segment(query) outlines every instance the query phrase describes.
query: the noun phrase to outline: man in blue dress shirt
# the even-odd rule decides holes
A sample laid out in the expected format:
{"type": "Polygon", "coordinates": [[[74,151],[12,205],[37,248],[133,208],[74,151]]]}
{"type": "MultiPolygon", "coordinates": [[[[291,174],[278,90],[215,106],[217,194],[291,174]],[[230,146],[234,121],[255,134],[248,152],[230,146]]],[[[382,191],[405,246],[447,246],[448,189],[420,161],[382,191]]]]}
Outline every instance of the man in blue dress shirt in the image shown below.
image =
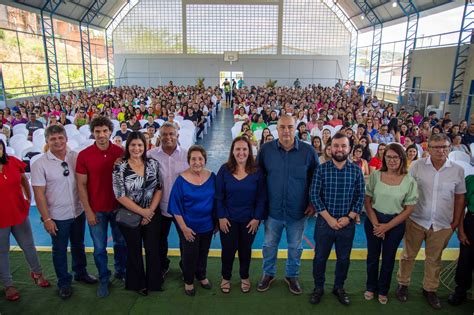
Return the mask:
{"type": "Polygon", "coordinates": [[[365,188],[364,176],[359,166],[349,161],[350,147],[349,139],[345,134],[337,133],[333,138],[331,144],[331,151],[332,159],[318,167],[314,174],[310,192],[310,199],[318,214],[314,238],[316,243],[315,254],[313,262],[313,273],[315,288],[311,296],[310,303],[315,304],[319,303],[324,292],[325,274],[326,264],[334,243],[335,245],[337,258],[333,291],[341,304],[347,305],[351,302],[344,289],[344,281],[346,280],[350,262],[350,257],[355,231],[354,218],[361,212],[364,200],[365,188]]]}
{"type": "Polygon", "coordinates": [[[265,223],[265,231],[263,249],[263,276],[257,287],[258,292],[268,291],[276,273],[276,264],[279,244],[283,230],[286,229],[288,248],[288,257],[286,265],[286,275],[285,280],[288,284],[290,292],[294,294],[301,294],[302,290],[298,281],[300,262],[302,251],[302,239],[308,216],[312,216],[315,211],[308,199],[311,180],[313,173],[319,162],[315,151],[311,146],[295,138],[295,119],[291,116],[283,115],[278,121],[277,128],[279,139],[267,143],[263,145],[258,156],[258,163],[266,176],[266,180],[269,199],[269,216],[265,223]]]}

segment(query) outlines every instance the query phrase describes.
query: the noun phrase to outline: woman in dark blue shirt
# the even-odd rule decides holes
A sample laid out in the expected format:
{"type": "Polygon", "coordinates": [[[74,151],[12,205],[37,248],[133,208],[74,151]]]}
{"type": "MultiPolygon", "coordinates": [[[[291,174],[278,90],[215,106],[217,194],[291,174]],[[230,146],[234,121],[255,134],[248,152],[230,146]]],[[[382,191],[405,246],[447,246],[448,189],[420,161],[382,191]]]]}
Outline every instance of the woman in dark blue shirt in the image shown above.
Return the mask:
{"type": "Polygon", "coordinates": [[[221,291],[229,294],[231,286],[230,282],[235,254],[238,250],[240,265],[241,290],[244,294],[250,291],[249,271],[251,256],[251,249],[260,221],[265,219],[265,208],[267,195],[265,179],[262,171],[258,169],[253,157],[251,144],[246,137],[236,137],[232,144],[228,161],[219,170],[216,181],[216,194],[217,214],[219,219],[220,233],[222,248],[222,274],[221,291]]]}
{"type": "Polygon", "coordinates": [[[178,231],[180,239],[181,249],[182,268],[185,285],[185,293],[190,296],[195,296],[194,277],[198,280],[203,288],[207,289],[211,289],[211,282],[206,278],[207,259],[214,228],[213,219],[213,209],[215,190],[215,175],[205,168],[207,157],[206,151],[200,146],[194,146],[189,147],[187,159],[190,167],[179,176],[176,180],[171,191],[168,211],[173,214],[179,227],[178,231]]]}

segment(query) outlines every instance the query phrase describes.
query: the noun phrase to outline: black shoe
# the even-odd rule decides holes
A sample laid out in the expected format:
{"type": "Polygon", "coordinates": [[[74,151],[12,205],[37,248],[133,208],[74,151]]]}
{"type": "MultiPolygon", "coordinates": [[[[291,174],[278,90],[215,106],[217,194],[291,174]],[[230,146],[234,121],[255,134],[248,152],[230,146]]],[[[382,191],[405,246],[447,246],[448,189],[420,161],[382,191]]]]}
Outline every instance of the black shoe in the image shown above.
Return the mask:
{"type": "Polygon", "coordinates": [[[303,291],[301,287],[297,278],[295,277],[285,277],[284,281],[288,284],[289,290],[290,292],[296,295],[299,295],[303,293],[303,291]]]}
{"type": "Polygon", "coordinates": [[[191,297],[195,296],[196,292],[194,287],[193,289],[189,289],[191,290],[184,289],[186,295],[191,296],[191,297]]]}
{"type": "Polygon", "coordinates": [[[315,305],[320,303],[321,299],[324,294],[324,290],[322,289],[314,289],[314,290],[310,297],[310,303],[315,305]]]}
{"type": "Polygon", "coordinates": [[[459,293],[455,292],[451,294],[450,295],[448,298],[448,303],[453,306],[457,306],[461,304],[466,300],[466,296],[465,294],[463,295],[459,293]]]}
{"type": "Polygon", "coordinates": [[[70,287],[66,287],[64,288],[60,288],[59,290],[59,294],[60,298],[66,300],[64,299],[69,299],[72,295],[72,288],[70,287]]]}
{"type": "Polygon", "coordinates": [[[206,284],[202,284],[200,281],[200,286],[204,289],[210,290],[211,288],[212,290],[212,285],[209,279],[208,282],[206,284]]]}
{"type": "Polygon", "coordinates": [[[438,310],[442,308],[439,298],[437,296],[436,292],[430,292],[423,289],[423,294],[426,298],[429,305],[435,309],[438,310]]]}
{"type": "Polygon", "coordinates": [[[98,281],[98,279],[92,275],[88,274],[84,275],[86,276],[78,277],[73,278],[78,282],[82,282],[86,284],[96,284],[98,281]]]}
{"type": "Polygon", "coordinates": [[[257,291],[261,292],[265,292],[266,291],[270,288],[271,284],[275,279],[273,276],[264,275],[257,285],[257,291]]]}
{"type": "Polygon", "coordinates": [[[338,298],[339,302],[343,305],[348,305],[350,304],[350,300],[347,294],[343,288],[338,288],[340,289],[333,289],[332,293],[338,298]]]}
{"type": "Polygon", "coordinates": [[[395,293],[398,300],[402,302],[406,302],[408,299],[408,286],[403,285],[399,284],[397,288],[395,293]]]}
{"type": "Polygon", "coordinates": [[[125,275],[120,274],[118,273],[114,273],[114,278],[120,281],[124,282],[125,280],[125,275]]]}

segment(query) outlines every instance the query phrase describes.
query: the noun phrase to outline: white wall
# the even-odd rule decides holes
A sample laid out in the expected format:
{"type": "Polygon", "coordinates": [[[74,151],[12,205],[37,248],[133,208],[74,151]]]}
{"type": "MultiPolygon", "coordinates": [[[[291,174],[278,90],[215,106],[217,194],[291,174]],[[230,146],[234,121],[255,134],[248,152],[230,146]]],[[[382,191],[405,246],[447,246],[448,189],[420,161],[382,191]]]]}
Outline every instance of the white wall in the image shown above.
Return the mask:
{"type": "MultiPolygon", "coordinates": [[[[421,89],[426,90],[445,92],[449,95],[456,53],[456,46],[446,47],[414,50],[410,73],[410,85],[413,81],[413,77],[421,77],[421,89]]],[[[463,91],[463,95],[468,95],[471,80],[474,80],[474,54],[472,44],[470,50],[470,55],[466,67],[466,72],[464,78],[463,91]]],[[[465,102],[460,105],[446,105],[443,111],[450,111],[456,120],[464,119],[466,109],[465,102]]]]}
{"type": "Polygon", "coordinates": [[[204,77],[206,86],[219,84],[219,71],[240,71],[244,72],[245,85],[264,85],[267,79],[278,80],[277,86],[292,85],[295,79],[299,78],[302,85],[315,84],[321,83],[322,85],[331,86],[335,84],[335,78],[347,78],[349,56],[300,56],[296,57],[284,56],[240,56],[238,61],[231,65],[223,60],[223,55],[146,55],[140,54],[126,55],[114,54],[116,85],[130,85],[153,86],[166,84],[171,80],[178,85],[195,85],[197,78],[204,77]]]}

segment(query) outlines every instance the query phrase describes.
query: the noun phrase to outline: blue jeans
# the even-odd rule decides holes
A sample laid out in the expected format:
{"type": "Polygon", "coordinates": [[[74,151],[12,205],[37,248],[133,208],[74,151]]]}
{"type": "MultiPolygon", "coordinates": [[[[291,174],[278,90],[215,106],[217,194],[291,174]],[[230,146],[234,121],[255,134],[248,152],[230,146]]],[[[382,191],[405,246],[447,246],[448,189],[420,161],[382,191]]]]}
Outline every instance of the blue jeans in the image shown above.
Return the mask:
{"type": "Polygon", "coordinates": [[[98,223],[93,226],[88,225],[94,246],[94,258],[99,274],[99,279],[101,283],[109,282],[111,272],[108,268],[108,260],[106,246],[107,248],[108,222],[110,224],[114,245],[114,261],[115,273],[123,278],[126,273],[126,265],[127,253],[126,244],[124,239],[115,220],[116,212],[96,212],[98,223]]]}
{"type": "Polygon", "coordinates": [[[336,255],[337,259],[336,262],[334,288],[339,289],[344,287],[344,283],[347,277],[350,263],[350,257],[355,231],[355,224],[352,222],[341,230],[333,230],[322,216],[318,216],[315,227],[315,254],[313,262],[313,276],[316,289],[324,289],[326,264],[332,248],[333,244],[335,244],[336,255]]]}
{"type": "MultiPolygon", "coordinates": [[[[367,256],[367,277],[366,290],[372,292],[378,292],[378,294],[386,296],[388,293],[390,287],[395,261],[397,249],[402,240],[405,233],[405,224],[404,222],[394,227],[385,233],[385,238],[383,239],[378,237],[373,234],[373,226],[369,219],[366,219],[364,225],[367,241],[367,247],[368,251],[367,256]],[[382,254],[382,263],[379,273],[379,266],[380,254],[382,254]]],[[[375,211],[379,223],[388,223],[397,215],[386,215],[379,212],[375,211]]]]}
{"type": "Polygon", "coordinates": [[[265,228],[263,248],[263,269],[264,275],[275,276],[276,272],[276,265],[278,250],[278,248],[284,227],[286,229],[288,248],[288,256],[286,264],[286,277],[297,277],[299,274],[299,270],[301,262],[301,256],[303,249],[302,242],[303,236],[307,221],[307,216],[299,220],[290,220],[282,221],[269,217],[264,224],[265,228]]]}
{"type": "Polygon", "coordinates": [[[67,246],[70,240],[71,245],[72,269],[77,277],[80,278],[87,275],[86,266],[87,265],[84,244],[85,222],[85,214],[83,213],[75,219],[63,220],[54,220],[57,228],[58,229],[55,236],[51,235],[52,243],[52,258],[58,282],[57,284],[59,288],[71,287],[72,277],[68,270],[67,246]]]}

